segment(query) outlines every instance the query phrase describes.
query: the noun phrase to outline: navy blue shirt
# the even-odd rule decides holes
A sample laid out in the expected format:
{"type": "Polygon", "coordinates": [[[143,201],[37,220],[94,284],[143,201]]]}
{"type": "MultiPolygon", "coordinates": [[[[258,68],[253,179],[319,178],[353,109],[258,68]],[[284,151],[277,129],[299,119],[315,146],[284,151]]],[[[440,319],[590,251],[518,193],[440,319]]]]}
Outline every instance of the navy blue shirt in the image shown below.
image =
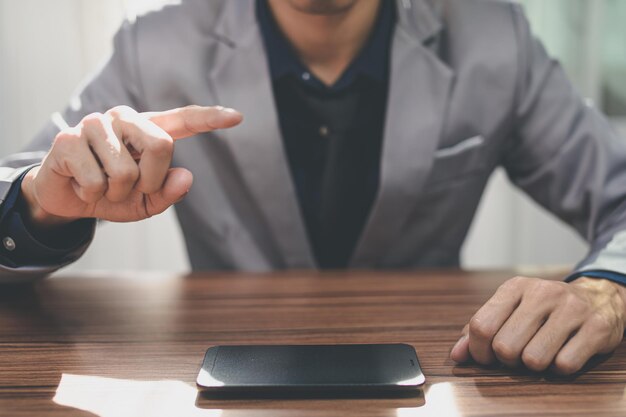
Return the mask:
{"type": "Polygon", "coordinates": [[[319,268],[326,269],[346,268],[365,226],[378,191],[381,153],[387,103],[391,41],[396,19],[394,2],[382,1],[374,28],[366,42],[353,61],[333,85],[327,86],[314,75],[299,59],[277,25],[266,0],[257,0],[257,15],[268,59],[273,90],[285,149],[311,248],[319,268]]]}
{"type": "Polygon", "coordinates": [[[21,194],[21,181],[28,171],[26,171],[13,185],[0,209],[0,238],[2,242],[0,249],[0,259],[3,265],[15,268],[26,265],[36,266],[47,265],[56,265],[67,262],[77,250],[88,242],[92,236],[95,220],[91,219],[79,220],[50,233],[39,230],[30,224],[26,206],[21,194]]]}

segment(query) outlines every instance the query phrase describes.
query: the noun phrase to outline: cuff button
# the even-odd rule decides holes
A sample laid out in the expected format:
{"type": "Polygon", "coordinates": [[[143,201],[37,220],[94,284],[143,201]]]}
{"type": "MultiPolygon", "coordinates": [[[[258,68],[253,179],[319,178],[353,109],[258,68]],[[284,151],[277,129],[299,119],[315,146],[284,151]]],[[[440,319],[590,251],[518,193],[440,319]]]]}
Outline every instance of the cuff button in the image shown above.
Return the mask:
{"type": "Polygon", "coordinates": [[[9,251],[13,251],[16,249],[16,245],[14,240],[10,237],[5,237],[3,240],[3,244],[5,249],[9,251]]]}

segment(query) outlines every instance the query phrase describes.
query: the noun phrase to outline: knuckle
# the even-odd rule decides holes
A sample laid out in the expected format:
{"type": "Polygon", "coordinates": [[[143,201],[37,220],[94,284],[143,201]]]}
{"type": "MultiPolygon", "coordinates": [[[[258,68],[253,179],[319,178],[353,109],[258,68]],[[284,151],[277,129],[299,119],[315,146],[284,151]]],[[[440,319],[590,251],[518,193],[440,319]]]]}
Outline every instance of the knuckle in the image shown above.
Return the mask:
{"type": "Polygon", "coordinates": [[[81,122],[84,128],[93,130],[98,129],[103,129],[105,125],[104,116],[102,113],[93,113],[88,115],[83,118],[82,122],[81,122]]]}
{"type": "Polygon", "coordinates": [[[563,282],[547,281],[543,281],[552,284],[553,289],[557,295],[561,295],[562,296],[566,294],[570,294],[571,292],[571,285],[567,283],[563,282]]]}
{"type": "Polygon", "coordinates": [[[492,326],[483,320],[476,316],[474,316],[470,321],[469,325],[469,329],[470,335],[476,338],[483,340],[489,340],[493,337],[495,332],[492,326]]]}
{"type": "Polygon", "coordinates": [[[106,185],[104,179],[100,177],[93,176],[85,179],[81,185],[82,188],[87,192],[93,194],[99,194],[104,192],[106,185]]]}
{"type": "Polygon", "coordinates": [[[57,148],[61,147],[63,148],[68,146],[72,146],[75,142],[81,138],[70,130],[64,130],[59,133],[55,138],[52,146],[57,148]]]}
{"type": "Polygon", "coordinates": [[[580,365],[574,361],[568,358],[558,356],[555,361],[555,367],[558,372],[566,375],[570,375],[576,372],[580,369],[580,365]]]}
{"type": "Polygon", "coordinates": [[[115,119],[119,119],[123,118],[128,115],[137,113],[136,112],[136,111],[130,107],[125,105],[121,105],[113,107],[109,110],[108,110],[106,114],[115,119]]]}
{"type": "Polygon", "coordinates": [[[516,276],[514,277],[509,279],[503,283],[500,287],[500,289],[504,289],[506,290],[518,288],[520,286],[525,285],[525,284],[529,279],[529,278],[521,276],[516,276]]]}
{"type": "Polygon", "coordinates": [[[508,282],[515,283],[522,283],[528,280],[528,278],[524,276],[520,276],[518,275],[508,280],[508,282]]]}
{"type": "MultiPolygon", "coordinates": [[[[188,105],[183,108],[185,110],[193,111],[197,110],[202,109],[202,107],[198,105],[188,105]]],[[[219,106],[215,106],[214,108],[219,108],[219,106]]]]}
{"type": "Polygon", "coordinates": [[[157,137],[151,139],[148,143],[146,147],[149,153],[153,154],[160,157],[169,157],[173,152],[174,147],[173,140],[167,137],[157,137]]]}
{"type": "Polygon", "coordinates": [[[573,294],[568,294],[570,295],[565,296],[563,303],[564,308],[566,309],[569,315],[581,315],[585,314],[588,310],[588,304],[584,302],[581,298],[573,294]]]}
{"type": "Polygon", "coordinates": [[[509,363],[517,361],[519,354],[510,344],[500,339],[496,338],[492,344],[492,348],[497,357],[501,360],[509,363]]]}
{"type": "Polygon", "coordinates": [[[526,350],[522,352],[522,361],[527,368],[533,371],[539,372],[545,370],[549,366],[549,362],[544,358],[540,356],[535,353],[526,350]]]}
{"type": "Polygon", "coordinates": [[[542,294],[545,294],[554,292],[557,287],[554,282],[545,280],[540,280],[538,279],[532,283],[535,291],[542,294]]]}
{"type": "Polygon", "coordinates": [[[126,164],[116,168],[110,173],[110,180],[114,182],[123,183],[135,182],[139,177],[139,171],[138,167],[134,164],[126,164]]]}
{"type": "Polygon", "coordinates": [[[532,293],[538,300],[543,299],[561,296],[565,290],[559,283],[547,280],[539,279],[535,279],[532,283],[532,293]]]}

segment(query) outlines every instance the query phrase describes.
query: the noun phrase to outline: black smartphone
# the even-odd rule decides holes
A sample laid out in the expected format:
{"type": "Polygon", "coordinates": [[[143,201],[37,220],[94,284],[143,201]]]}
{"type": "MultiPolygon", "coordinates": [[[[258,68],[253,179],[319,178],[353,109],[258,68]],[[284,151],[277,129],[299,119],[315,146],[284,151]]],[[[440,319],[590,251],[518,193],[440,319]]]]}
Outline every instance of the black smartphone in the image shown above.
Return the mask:
{"type": "Polygon", "coordinates": [[[405,344],[347,344],[345,345],[263,345],[241,346],[217,346],[207,349],[197,380],[198,389],[210,393],[256,393],[321,391],[330,392],[388,392],[414,390],[425,382],[425,378],[421,370],[415,350],[412,346],[405,344]]]}

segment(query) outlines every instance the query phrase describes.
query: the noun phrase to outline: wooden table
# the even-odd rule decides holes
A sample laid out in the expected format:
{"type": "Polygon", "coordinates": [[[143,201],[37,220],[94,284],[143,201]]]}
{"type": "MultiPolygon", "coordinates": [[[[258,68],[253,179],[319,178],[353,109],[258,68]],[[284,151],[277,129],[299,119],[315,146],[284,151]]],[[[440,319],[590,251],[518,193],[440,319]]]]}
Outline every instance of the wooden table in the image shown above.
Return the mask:
{"type": "Polygon", "coordinates": [[[595,361],[585,373],[569,379],[498,368],[487,369],[472,365],[456,367],[448,358],[448,352],[466,321],[512,272],[466,273],[449,271],[408,274],[356,272],[345,274],[290,273],[269,275],[194,275],[186,277],[152,274],[99,275],[75,277],[57,276],[26,288],[0,288],[0,416],[103,416],[209,416],[213,417],[306,415],[335,416],[548,416],[626,416],[626,342],[612,355],[595,361]],[[216,344],[243,344],[388,343],[405,342],[415,346],[428,381],[423,391],[408,398],[347,398],[214,400],[198,396],[194,381],[206,347],[216,344]]]}

